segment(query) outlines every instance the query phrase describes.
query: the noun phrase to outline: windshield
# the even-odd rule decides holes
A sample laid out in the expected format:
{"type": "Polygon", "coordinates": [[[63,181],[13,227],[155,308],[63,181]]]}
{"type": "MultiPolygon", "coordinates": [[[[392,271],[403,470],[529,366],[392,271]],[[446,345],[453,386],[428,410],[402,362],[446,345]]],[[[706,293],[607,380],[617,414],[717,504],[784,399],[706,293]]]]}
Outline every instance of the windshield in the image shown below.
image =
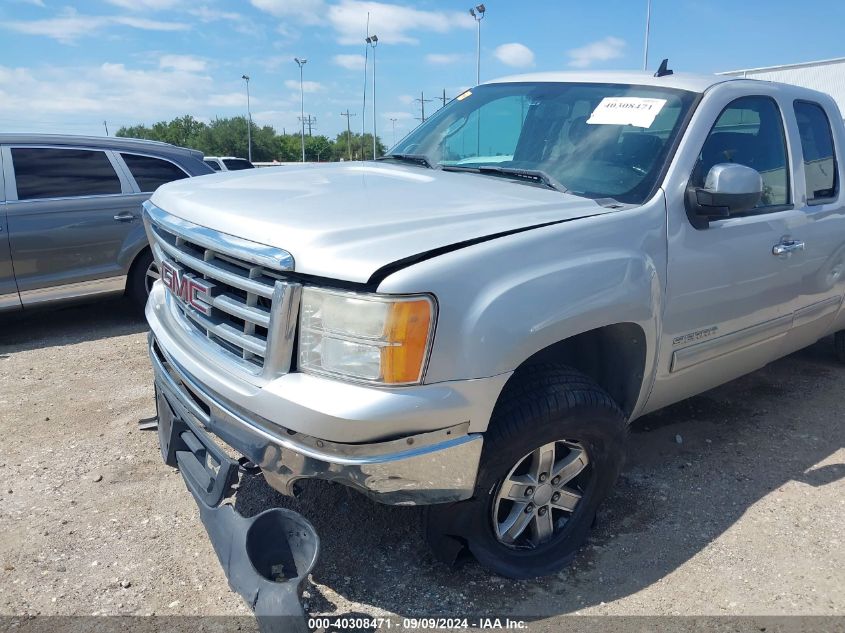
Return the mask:
{"type": "Polygon", "coordinates": [[[593,198],[610,198],[627,203],[642,203],[652,190],[683,120],[695,97],[694,93],[678,90],[634,85],[526,82],[481,85],[465,92],[436,113],[399,143],[388,153],[416,157],[420,163],[451,170],[473,171],[490,167],[541,172],[575,194],[593,198]]]}

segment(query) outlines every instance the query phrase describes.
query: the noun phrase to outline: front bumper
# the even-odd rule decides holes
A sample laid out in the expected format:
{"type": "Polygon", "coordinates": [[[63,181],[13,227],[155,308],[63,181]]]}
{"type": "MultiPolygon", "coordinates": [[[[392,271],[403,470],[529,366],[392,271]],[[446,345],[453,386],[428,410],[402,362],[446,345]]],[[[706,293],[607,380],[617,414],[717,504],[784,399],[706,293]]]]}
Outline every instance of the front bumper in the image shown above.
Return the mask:
{"type": "Polygon", "coordinates": [[[349,444],[326,441],[288,429],[255,415],[246,415],[231,403],[201,384],[173,359],[150,335],[150,353],[157,389],[178,418],[206,429],[259,467],[270,485],[286,494],[293,494],[293,483],[300,479],[317,478],[338,482],[356,489],[382,503],[401,505],[418,505],[453,502],[469,498],[473,493],[483,440],[480,433],[468,433],[469,423],[458,424],[448,428],[376,443],[349,444]]]}
{"type": "Polygon", "coordinates": [[[239,513],[234,504],[223,504],[224,499],[232,495],[239,480],[240,465],[225,454],[209,435],[178,416],[158,390],[156,400],[159,439],[163,460],[169,465],[179,468],[186,486],[196,501],[202,521],[232,589],[241,595],[255,613],[261,631],[265,633],[306,633],[311,630],[304,619],[305,613],[300,600],[302,584],[313,568],[319,553],[319,538],[313,526],[301,515],[288,509],[272,508],[248,519],[239,513]]]}

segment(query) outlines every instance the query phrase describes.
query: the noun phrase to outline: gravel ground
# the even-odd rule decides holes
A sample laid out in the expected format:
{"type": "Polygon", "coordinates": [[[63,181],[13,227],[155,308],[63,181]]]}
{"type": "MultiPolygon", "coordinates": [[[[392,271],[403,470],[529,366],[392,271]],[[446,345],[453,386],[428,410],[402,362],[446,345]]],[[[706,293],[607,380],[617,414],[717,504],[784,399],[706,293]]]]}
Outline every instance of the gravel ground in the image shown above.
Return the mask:
{"type": "MultiPolygon", "coordinates": [[[[471,561],[452,570],[433,560],[419,532],[419,509],[382,507],[340,486],[310,482],[299,500],[287,499],[269,489],[260,477],[247,480],[237,498],[241,511],[249,515],[276,504],[292,507],[311,519],[322,537],[323,550],[306,595],[311,614],[431,615],[490,614],[521,616],[553,631],[561,615],[845,615],[845,424],[845,368],[837,366],[830,341],[823,341],[747,377],[637,421],[633,430],[627,466],[614,494],[604,506],[591,539],[571,567],[552,578],[516,582],[490,576],[471,561]]],[[[3,318],[0,324],[0,615],[166,615],[249,615],[242,601],[231,592],[179,474],[161,463],[155,433],[137,430],[137,420],[154,415],[152,376],[145,350],[145,325],[123,301],[3,318]]]]}

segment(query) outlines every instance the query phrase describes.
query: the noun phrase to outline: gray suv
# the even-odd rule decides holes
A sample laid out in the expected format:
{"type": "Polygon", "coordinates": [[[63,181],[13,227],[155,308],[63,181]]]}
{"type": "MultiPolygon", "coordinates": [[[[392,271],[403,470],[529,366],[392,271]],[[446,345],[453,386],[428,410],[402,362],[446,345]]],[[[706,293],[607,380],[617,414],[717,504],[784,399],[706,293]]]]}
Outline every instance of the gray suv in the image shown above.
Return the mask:
{"type": "Polygon", "coordinates": [[[157,274],[141,220],[141,204],[163,183],[214,172],[203,161],[202,153],[158,142],[122,138],[21,134],[0,134],[0,311],[16,310],[49,302],[125,292],[142,306],[157,274]]]}

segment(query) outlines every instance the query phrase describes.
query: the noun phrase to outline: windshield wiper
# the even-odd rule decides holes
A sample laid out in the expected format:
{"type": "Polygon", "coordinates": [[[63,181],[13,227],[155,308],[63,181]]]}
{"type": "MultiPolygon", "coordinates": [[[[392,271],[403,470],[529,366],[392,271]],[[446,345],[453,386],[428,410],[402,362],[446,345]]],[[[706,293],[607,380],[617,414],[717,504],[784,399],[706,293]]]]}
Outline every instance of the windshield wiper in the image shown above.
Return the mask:
{"type": "Polygon", "coordinates": [[[512,167],[490,166],[469,167],[452,165],[448,166],[441,167],[446,171],[469,171],[489,175],[499,176],[533,184],[539,184],[551,189],[564,193],[568,192],[567,188],[560,183],[546,172],[542,170],[516,168],[512,167]]]}
{"type": "Polygon", "coordinates": [[[479,172],[483,174],[487,173],[509,177],[520,180],[524,180],[545,185],[547,187],[564,193],[568,190],[555,179],[543,170],[525,169],[509,167],[491,166],[479,166],[479,172]]]}
{"type": "Polygon", "coordinates": [[[420,165],[432,169],[434,168],[427,156],[423,154],[403,153],[394,153],[392,154],[387,154],[376,159],[377,161],[393,159],[420,165]]]}

